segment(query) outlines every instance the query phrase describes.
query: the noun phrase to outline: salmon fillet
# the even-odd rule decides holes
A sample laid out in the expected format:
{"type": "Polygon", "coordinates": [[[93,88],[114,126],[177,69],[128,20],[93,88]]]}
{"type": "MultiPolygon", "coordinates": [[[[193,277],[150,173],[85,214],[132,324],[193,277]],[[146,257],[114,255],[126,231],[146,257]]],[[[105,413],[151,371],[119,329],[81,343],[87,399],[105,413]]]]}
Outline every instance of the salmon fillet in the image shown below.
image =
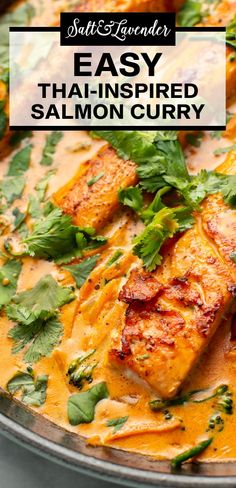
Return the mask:
{"type": "MultiPolygon", "coordinates": [[[[230,258],[231,251],[235,250],[236,230],[236,211],[228,207],[223,201],[220,195],[214,195],[207,198],[202,205],[202,211],[193,227],[178,239],[172,240],[163,251],[163,263],[155,272],[146,273],[144,269],[136,269],[132,271],[128,280],[121,291],[119,298],[128,304],[123,324],[113,333],[108,358],[115,363],[131,370],[148,383],[161,398],[167,399],[175,396],[211,339],[225,314],[230,307],[232,300],[236,293],[236,266],[230,258]]],[[[224,165],[225,172],[232,167],[232,162],[224,165]]],[[[236,172],[236,157],[234,163],[234,175],[236,172]]]]}
{"type": "Polygon", "coordinates": [[[82,166],[74,179],[67,184],[54,195],[53,199],[56,204],[61,207],[64,212],[72,216],[75,224],[79,226],[92,226],[97,230],[103,227],[107,223],[119,206],[117,190],[136,184],[137,180],[136,169],[135,163],[121,159],[113,148],[107,146],[99,151],[97,155],[82,166]],[[91,180],[98,175],[102,177],[90,186],[91,180]]]}

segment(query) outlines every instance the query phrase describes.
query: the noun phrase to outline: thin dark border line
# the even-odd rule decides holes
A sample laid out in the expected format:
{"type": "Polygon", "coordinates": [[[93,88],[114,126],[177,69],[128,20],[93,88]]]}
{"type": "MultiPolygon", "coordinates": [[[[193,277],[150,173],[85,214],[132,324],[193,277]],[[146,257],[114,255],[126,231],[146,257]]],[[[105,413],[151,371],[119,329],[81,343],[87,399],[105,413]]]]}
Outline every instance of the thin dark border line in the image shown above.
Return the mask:
{"type": "MultiPolygon", "coordinates": [[[[9,27],[9,31],[12,32],[61,32],[61,28],[60,26],[46,27],[40,27],[26,26],[24,27],[9,27]]],[[[226,28],[224,27],[220,27],[215,26],[211,27],[175,27],[175,31],[178,32],[226,32],[226,28]]]]}
{"type": "Polygon", "coordinates": [[[190,131],[195,130],[202,131],[215,130],[219,130],[223,131],[226,130],[226,126],[190,126],[186,127],[180,126],[148,126],[134,126],[136,127],[128,126],[117,126],[113,127],[109,126],[97,126],[93,125],[89,126],[66,126],[56,125],[34,126],[10,125],[9,128],[11,130],[30,130],[34,131],[51,130],[57,130],[59,129],[63,131],[86,130],[86,131],[91,130],[142,130],[178,130],[190,131]]]}

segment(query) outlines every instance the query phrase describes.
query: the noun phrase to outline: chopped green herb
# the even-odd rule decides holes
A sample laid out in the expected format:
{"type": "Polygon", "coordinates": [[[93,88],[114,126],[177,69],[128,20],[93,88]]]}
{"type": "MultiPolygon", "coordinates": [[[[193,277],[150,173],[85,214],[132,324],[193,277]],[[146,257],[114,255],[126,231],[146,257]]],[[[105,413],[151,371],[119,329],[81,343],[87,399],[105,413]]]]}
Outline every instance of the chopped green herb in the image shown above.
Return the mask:
{"type": "Polygon", "coordinates": [[[87,352],[75,359],[71,362],[68,368],[68,370],[67,374],[70,375],[77,369],[77,367],[83,363],[93,355],[96,351],[97,350],[93,349],[87,352]]]}
{"type": "Polygon", "coordinates": [[[13,177],[6,177],[1,181],[0,182],[0,196],[4,197],[8,203],[12,203],[18,198],[20,198],[23,192],[25,185],[25,180],[23,176],[18,176],[17,178],[13,177]]]}
{"type": "Polygon", "coordinates": [[[201,442],[197,445],[190,449],[185,451],[174,458],[171,462],[171,467],[175,469],[181,466],[184,462],[197,456],[201,453],[212,443],[213,439],[214,438],[210,438],[206,440],[201,442]]]}
{"type": "Polygon", "coordinates": [[[31,138],[33,134],[31,131],[27,131],[21,130],[23,131],[18,131],[13,133],[9,141],[9,144],[13,147],[18,145],[22,140],[27,138],[31,138]]]}
{"type": "Polygon", "coordinates": [[[16,292],[18,278],[20,274],[22,266],[18,260],[9,260],[0,267],[0,309],[5,305],[9,303],[16,292]]]}
{"type": "Polygon", "coordinates": [[[214,151],[214,155],[216,156],[227,153],[231,151],[236,150],[236,143],[235,143],[230,146],[222,148],[219,148],[214,151]]]}
{"type": "Polygon", "coordinates": [[[7,175],[8,176],[17,176],[21,175],[26,171],[27,171],[29,167],[31,154],[32,146],[33,145],[28,145],[19,151],[15,154],[10,162],[9,169],[7,175]]]}
{"type": "Polygon", "coordinates": [[[105,175],[103,174],[105,173],[101,172],[95,176],[88,181],[87,180],[87,185],[90,186],[91,186],[98,181],[105,175]]]}
{"type": "Polygon", "coordinates": [[[59,286],[57,282],[49,274],[38,282],[35,287],[19,294],[14,297],[11,304],[7,305],[7,315],[9,319],[17,323],[10,331],[8,335],[12,338],[15,344],[13,348],[13,353],[17,353],[23,349],[28,345],[24,358],[25,362],[32,363],[37,361],[43,356],[48,356],[56,345],[58,345],[63,329],[58,317],[58,311],[61,307],[76,298],[71,288],[59,286]]]}
{"type": "Polygon", "coordinates": [[[123,255],[123,251],[119,249],[117,250],[116,250],[112,257],[107,261],[106,266],[106,267],[110,267],[111,266],[123,255]]]}
{"type": "Polygon", "coordinates": [[[47,172],[40,181],[36,184],[35,189],[37,192],[40,202],[44,201],[46,192],[48,187],[49,181],[52,176],[55,175],[55,170],[51,170],[47,172]]]}
{"type": "Polygon", "coordinates": [[[87,364],[83,365],[77,369],[77,370],[72,373],[71,372],[69,383],[80,389],[82,389],[84,385],[86,382],[91,383],[93,380],[93,371],[96,367],[98,363],[96,361],[95,363],[87,364]]]}
{"type": "MultiPolygon", "coordinates": [[[[72,224],[71,216],[63,214],[59,208],[55,208],[48,214],[35,223],[32,233],[23,241],[27,248],[27,253],[33,256],[46,259],[55,259],[58,264],[69,262],[75,257],[82,257],[82,251],[85,249],[91,249],[102,245],[107,241],[105,237],[88,234],[87,228],[83,228],[77,227],[72,224]]],[[[95,233],[94,228],[92,233],[95,233]]]]}
{"type": "Polygon", "coordinates": [[[26,213],[22,213],[17,207],[13,209],[12,213],[15,218],[14,223],[14,230],[18,229],[24,221],[26,217],[26,213]]]}
{"type": "Polygon", "coordinates": [[[43,151],[42,160],[41,158],[40,164],[44,166],[48,166],[52,165],[53,161],[53,156],[56,150],[56,147],[58,143],[59,143],[63,136],[63,133],[60,131],[53,131],[52,133],[46,136],[46,142],[43,151]]]}
{"type": "Polygon", "coordinates": [[[18,371],[7,383],[7,389],[10,394],[14,395],[17,391],[22,390],[22,396],[21,400],[25,403],[29,405],[36,406],[40,406],[44,404],[46,399],[46,394],[48,379],[48,375],[40,375],[35,378],[32,371],[30,368],[25,372],[18,371]]]}
{"type": "Polygon", "coordinates": [[[125,417],[120,417],[107,420],[106,425],[109,427],[114,427],[113,431],[113,435],[114,434],[123,427],[123,426],[127,421],[129,417],[127,416],[123,416],[125,417]]]}
{"type": "Polygon", "coordinates": [[[184,3],[177,16],[177,21],[179,26],[184,27],[189,27],[193,26],[202,21],[203,17],[203,7],[202,3],[198,0],[186,0],[184,3]]]}
{"type": "Polygon", "coordinates": [[[102,382],[97,384],[85,392],[79,393],[74,394],[69,397],[68,404],[68,418],[71,425],[77,425],[83,423],[89,423],[94,420],[95,412],[95,408],[98,402],[106,398],[108,398],[109,394],[106,383],[102,382]]]}
{"type": "Polygon", "coordinates": [[[227,25],[226,30],[226,41],[228,45],[236,49],[236,14],[235,14],[230,23],[227,25]]]}
{"type": "Polygon", "coordinates": [[[95,267],[100,256],[101,255],[97,254],[88,258],[77,264],[67,266],[63,266],[65,270],[69,271],[75,280],[77,287],[77,288],[81,288],[82,286],[85,282],[92,271],[95,267]]]}
{"type": "Polygon", "coordinates": [[[214,389],[212,393],[208,394],[205,397],[204,395],[199,398],[199,394],[209,393],[207,390],[194,390],[183,395],[169,400],[163,400],[159,399],[148,402],[151,410],[155,411],[159,411],[164,409],[170,406],[182,405],[189,402],[196,403],[202,403],[210,400],[216,398],[216,404],[218,408],[225,408],[224,412],[231,414],[233,406],[233,402],[231,397],[232,395],[228,391],[228,385],[220,385],[214,389]],[[228,412],[225,411],[228,409],[228,412]]]}
{"type": "Polygon", "coordinates": [[[201,145],[203,137],[203,132],[198,132],[196,133],[188,133],[186,137],[187,143],[197,148],[199,148],[201,145]]]}
{"type": "Polygon", "coordinates": [[[143,208],[144,203],[141,189],[137,186],[135,187],[128,187],[124,189],[119,190],[118,194],[119,198],[119,200],[122,204],[131,208],[139,215],[141,211],[143,208]]]}
{"type": "Polygon", "coordinates": [[[30,194],[32,195],[29,195],[28,212],[30,216],[34,219],[38,219],[41,218],[42,214],[39,198],[34,194],[30,194]]]}

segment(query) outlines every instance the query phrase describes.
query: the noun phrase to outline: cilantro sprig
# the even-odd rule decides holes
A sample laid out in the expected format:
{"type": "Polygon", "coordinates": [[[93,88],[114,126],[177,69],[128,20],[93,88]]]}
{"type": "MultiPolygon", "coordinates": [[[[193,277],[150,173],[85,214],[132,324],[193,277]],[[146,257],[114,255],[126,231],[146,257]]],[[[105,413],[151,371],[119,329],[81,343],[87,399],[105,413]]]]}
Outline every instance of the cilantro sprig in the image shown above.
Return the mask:
{"type": "Polygon", "coordinates": [[[33,363],[38,361],[41,357],[49,355],[55,346],[59,343],[63,330],[59,315],[59,311],[62,306],[74,300],[75,296],[71,287],[62,287],[53,279],[51,275],[46,275],[31,289],[18,294],[13,297],[11,302],[7,305],[6,310],[8,318],[17,324],[9,331],[9,337],[14,341],[13,353],[17,353],[25,349],[24,357],[25,363],[33,363]]]}
{"type": "Polygon", "coordinates": [[[236,206],[236,176],[221,174],[214,171],[202,170],[199,174],[192,176],[188,172],[183,151],[181,146],[177,139],[177,134],[172,131],[153,132],[137,131],[93,131],[92,136],[105,138],[117,151],[119,155],[125,159],[132,159],[137,165],[137,173],[139,177],[139,186],[119,190],[119,198],[120,202],[135,211],[145,224],[143,232],[134,239],[133,253],[142,259],[147,270],[152,271],[161,263],[162,257],[160,253],[161,248],[165,241],[173,236],[177,232],[182,232],[190,228],[194,224],[193,211],[200,211],[200,204],[207,195],[221,192],[226,203],[232,206],[236,206]],[[168,206],[163,201],[162,197],[172,191],[172,201],[176,202],[178,206],[168,206]],[[150,206],[145,206],[144,190],[150,193],[156,193],[150,206]]]}
{"type": "Polygon", "coordinates": [[[90,227],[83,228],[73,225],[71,216],[64,214],[59,208],[55,207],[48,214],[35,221],[32,232],[23,239],[22,244],[22,250],[14,251],[13,245],[11,239],[7,239],[4,244],[6,249],[11,255],[16,256],[29,255],[33,257],[49,260],[54,260],[59,264],[67,263],[76,257],[82,257],[84,249],[88,250],[95,249],[103,245],[108,241],[104,236],[97,236],[94,229],[90,227]]]}

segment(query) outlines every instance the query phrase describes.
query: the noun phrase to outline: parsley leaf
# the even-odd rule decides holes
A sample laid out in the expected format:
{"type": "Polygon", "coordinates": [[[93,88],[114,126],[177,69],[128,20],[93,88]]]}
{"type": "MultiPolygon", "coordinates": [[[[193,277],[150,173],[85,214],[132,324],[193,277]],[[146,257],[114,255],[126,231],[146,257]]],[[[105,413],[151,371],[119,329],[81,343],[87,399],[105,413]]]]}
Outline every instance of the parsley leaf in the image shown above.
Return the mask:
{"type": "Polygon", "coordinates": [[[29,363],[37,362],[43,356],[48,356],[55,346],[59,344],[60,338],[63,331],[61,322],[59,321],[58,314],[59,308],[73,300],[75,296],[71,288],[59,286],[57,282],[48,274],[38,282],[35,287],[19,294],[15,296],[7,307],[7,315],[9,319],[17,323],[10,331],[8,335],[12,338],[15,344],[13,347],[13,353],[17,353],[29,345],[24,355],[24,360],[29,363]]]}
{"type": "Polygon", "coordinates": [[[40,375],[35,378],[32,370],[29,367],[28,370],[25,372],[18,371],[7,383],[7,389],[10,394],[14,395],[17,391],[22,390],[22,395],[21,400],[25,403],[29,405],[38,406],[38,407],[44,404],[46,400],[46,394],[48,379],[48,375],[40,375]]]}
{"type": "Polygon", "coordinates": [[[123,426],[127,421],[129,417],[128,416],[124,416],[124,417],[115,418],[113,419],[109,419],[106,423],[107,426],[110,427],[114,427],[113,431],[113,435],[114,434],[123,427],[123,426]]]}
{"type": "Polygon", "coordinates": [[[43,151],[42,160],[41,158],[40,164],[44,166],[48,166],[52,165],[53,161],[53,156],[56,150],[56,147],[58,143],[59,143],[63,136],[63,133],[60,131],[54,131],[50,133],[52,134],[47,135],[46,138],[46,142],[43,151]]]}
{"type": "Polygon", "coordinates": [[[75,280],[77,287],[77,288],[81,288],[82,286],[85,282],[92,271],[95,267],[100,256],[101,255],[97,254],[88,258],[83,260],[83,261],[78,264],[74,264],[69,266],[64,266],[65,270],[69,271],[75,280]]]}
{"type": "Polygon", "coordinates": [[[0,269],[0,309],[4,305],[8,304],[16,291],[18,278],[20,274],[22,266],[18,260],[8,260],[0,269]]]}
{"type": "Polygon", "coordinates": [[[78,425],[82,423],[89,423],[94,420],[95,412],[95,408],[98,402],[103,399],[108,398],[109,394],[106,383],[102,382],[97,384],[85,392],[79,393],[74,394],[69,397],[68,404],[68,418],[71,425],[78,425]]]}
{"type": "Polygon", "coordinates": [[[10,162],[9,169],[7,175],[8,176],[17,176],[21,175],[26,171],[28,170],[30,161],[32,146],[33,145],[28,145],[19,151],[15,154],[10,162]]]}

